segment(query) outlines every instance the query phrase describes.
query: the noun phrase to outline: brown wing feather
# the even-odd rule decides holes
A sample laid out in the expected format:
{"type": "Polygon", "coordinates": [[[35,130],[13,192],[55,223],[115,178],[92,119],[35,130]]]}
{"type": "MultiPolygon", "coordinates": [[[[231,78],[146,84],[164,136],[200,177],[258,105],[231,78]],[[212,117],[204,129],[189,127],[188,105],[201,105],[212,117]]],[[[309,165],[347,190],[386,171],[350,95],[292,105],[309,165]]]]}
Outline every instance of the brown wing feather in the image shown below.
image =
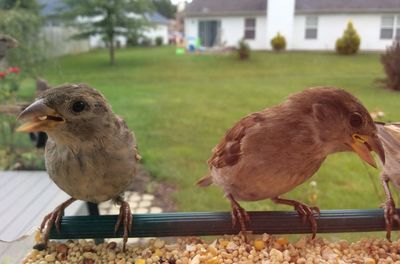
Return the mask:
{"type": "Polygon", "coordinates": [[[383,125],[381,124],[376,124],[378,131],[378,133],[379,137],[386,148],[395,149],[398,151],[400,150],[400,123],[388,123],[383,125]]]}
{"type": "Polygon", "coordinates": [[[117,116],[116,123],[115,121],[116,126],[120,129],[122,128],[122,131],[124,131],[123,136],[126,142],[132,141],[134,148],[133,146],[135,153],[135,159],[139,162],[142,158],[140,154],[139,153],[137,144],[136,139],[134,133],[129,130],[129,128],[126,123],[121,117],[117,116]]]}
{"type": "Polygon", "coordinates": [[[265,119],[260,112],[256,112],[247,116],[242,119],[237,123],[227,132],[225,136],[219,144],[213,149],[213,153],[211,157],[208,161],[209,167],[221,168],[227,166],[231,166],[235,165],[239,161],[242,154],[241,145],[242,140],[246,134],[246,131],[251,127],[265,119]]]}

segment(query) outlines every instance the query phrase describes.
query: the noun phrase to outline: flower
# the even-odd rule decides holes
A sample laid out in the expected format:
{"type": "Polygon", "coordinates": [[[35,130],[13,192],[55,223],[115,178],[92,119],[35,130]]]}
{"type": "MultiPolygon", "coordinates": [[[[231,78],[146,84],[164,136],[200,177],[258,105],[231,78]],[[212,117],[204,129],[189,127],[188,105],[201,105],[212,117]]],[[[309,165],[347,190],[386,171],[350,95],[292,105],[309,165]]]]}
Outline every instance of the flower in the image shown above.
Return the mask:
{"type": "Polygon", "coordinates": [[[0,79],[3,79],[7,74],[7,72],[0,72],[0,79]]]}
{"type": "Polygon", "coordinates": [[[20,68],[18,67],[9,67],[7,70],[8,73],[13,73],[18,74],[20,72],[20,68]]]}
{"type": "Polygon", "coordinates": [[[308,184],[310,184],[310,186],[315,187],[317,186],[317,182],[316,181],[312,181],[308,184]]]}

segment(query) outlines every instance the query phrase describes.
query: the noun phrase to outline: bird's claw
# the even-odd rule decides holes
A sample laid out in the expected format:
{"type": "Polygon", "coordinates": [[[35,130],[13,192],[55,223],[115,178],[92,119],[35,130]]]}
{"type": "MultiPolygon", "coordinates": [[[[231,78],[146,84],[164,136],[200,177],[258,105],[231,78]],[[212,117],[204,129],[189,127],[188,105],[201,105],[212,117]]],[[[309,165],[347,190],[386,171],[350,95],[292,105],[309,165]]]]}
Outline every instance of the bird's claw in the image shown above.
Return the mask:
{"type": "Polygon", "coordinates": [[[241,207],[233,207],[232,210],[231,214],[232,218],[232,226],[235,227],[239,221],[239,224],[242,232],[246,233],[247,230],[246,225],[250,220],[249,216],[245,210],[241,207]]]}
{"type": "Polygon", "coordinates": [[[246,211],[240,206],[237,204],[238,205],[232,206],[231,218],[232,216],[232,224],[233,228],[236,226],[238,222],[239,222],[241,233],[243,236],[244,240],[247,244],[248,241],[247,236],[247,229],[246,227],[249,222],[250,222],[250,218],[246,211]]]}
{"type": "Polygon", "coordinates": [[[122,201],[121,203],[119,216],[118,216],[114,231],[117,233],[121,225],[122,222],[123,224],[123,251],[125,251],[126,244],[128,240],[129,235],[132,229],[132,214],[130,208],[129,203],[122,201]]]}
{"type": "Polygon", "coordinates": [[[47,246],[47,243],[49,239],[49,235],[52,227],[55,224],[56,229],[59,234],[61,231],[60,223],[61,225],[61,219],[64,214],[64,209],[65,208],[60,205],[52,212],[45,216],[40,226],[40,231],[42,234],[42,239],[45,246],[47,246]]]}
{"type": "Polygon", "coordinates": [[[390,198],[386,200],[387,201],[380,206],[383,208],[384,208],[384,214],[386,230],[386,237],[388,241],[391,241],[391,233],[393,226],[393,220],[395,220],[399,225],[400,223],[400,219],[396,212],[395,204],[392,198],[390,198]]]}
{"type": "Polygon", "coordinates": [[[233,229],[239,222],[241,233],[243,234],[245,242],[247,242],[247,230],[246,225],[250,222],[250,218],[245,209],[241,207],[233,197],[232,195],[227,195],[228,199],[230,199],[231,203],[232,210],[231,213],[232,221],[232,225],[233,229]]]}
{"type": "Polygon", "coordinates": [[[297,202],[294,206],[295,209],[298,213],[302,219],[302,221],[304,224],[308,221],[311,225],[312,235],[312,239],[316,238],[317,228],[316,216],[319,217],[320,215],[320,209],[317,207],[311,207],[307,205],[300,202],[297,202]]]}
{"type": "Polygon", "coordinates": [[[61,231],[61,219],[63,215],[64,217],[64,209],[76,200],[73,198],[69,198],[69,199],[58,206],[50,213],[45,216],[40,226],[40,231],[42,234],[42,240],[45,248],[47,247],[47,243],[49,239],[49,235],[52,228],[54,224],[55,224],[57,232],[60,233],[61,231]]]}

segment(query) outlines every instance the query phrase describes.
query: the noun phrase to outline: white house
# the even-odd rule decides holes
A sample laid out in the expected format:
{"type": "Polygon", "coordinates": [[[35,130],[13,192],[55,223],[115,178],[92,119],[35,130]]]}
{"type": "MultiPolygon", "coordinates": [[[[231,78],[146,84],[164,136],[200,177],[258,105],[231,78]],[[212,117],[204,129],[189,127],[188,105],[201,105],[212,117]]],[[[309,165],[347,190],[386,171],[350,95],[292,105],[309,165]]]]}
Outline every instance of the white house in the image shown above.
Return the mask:
{"type": "Polygon", "coordinates": [[[400,37],[400,0],[194,0],[185,8],[185,37],[199,37],[203,46],[210,47],[222,45],[227,46],[236,46],[239,40],[243,38],[248,42],[252,49],[271,49],[270,41],[278,32],[286,38],[288,50],[333,50],[337,39],[341,36],[349,21],[353,23],[361,38],[361,50],[384,50],[396,37],[400,37]]]}
{"type": "MultiPolygon", "coordinates": [[[[169,20],[157,12],[149,13],[144,14],[145,19],[151,24],[145,28],[141,33],[142,37],[140,39],[141,41],[145,39],[149,40],[151,45],[155,45],[155,39],[158,37],[162,38],[163,45],[168,44],[169,38],[168,25],[169,27],[169,20]]],[[[99,47],[106,47],[101,35],[90,36],[90,46],[94,48],[99,47]]],[[[127,45],[127,36],[120,35],[115,38],[119,46],[123,47],[127,45]]],[[[139,17],[138,15],[131,13],[127,16],[135,17],[139,17]]],[[[98,17],[94,19],[100,19],[103,17],[98,17]]]]}
{"type": "MultiPolygon", "coordinates": [[[[38,3],[42,6],[41,15],[46,19],[43,31],[44,36],[51,46],[48,50],[50,54],[55,56],[74,53],[84,52],[90,50],[91,48],[104,47],[105,44],[101,35],[92,36],[87,39],[76,40],[71,38],[71,37],[80,32],[77,28],[69,27],[59,21],[59,15],[60,9],[64,9],[65,5],[62,0],[38,0],[38,3]]],[[[169,20],[157,12],[152,12],[144,15],[150,25],[141,32],[144,38],[149,39],[150,43],[155,45],[155,39],[160,36],[163,40],[163,44],[168,44],[169,38],[168,25],[169,27],[169,20]]],[[[126,46],[127,40],[126,36],[117,36],[116,40],[120,46],[126,46]]],[[[95,21],[97,20],[101,20],[101,16],[90,18],[95,21]]],[[[79,18],[83,21],[87,20],[87,18],[79,18]]],[[[129,14],[127,15],[135,16],[135,14],[129,14]]]]}
{"type": "Polygon", "coordinates": [[[168,19],[157,12],[145,15],[152,25],[152,27],[147,28],[143,34],[148,38],[155,44],[154,42],[157,37],[161,37],[163,40],[163,44],[168,44],[169,40],[169,29],[168,29],[170,21],[168,19]]]}
{"type": "Polygon", "coordinates": [[[54,18],[58,16],[58,9],[62,7],[62,2],[58,0],[38,0],[38,2],[42,7],[41,14],[45,19],[44,27],[42,29],[43,36],[48,44],[48,47],[46,47],[46,51],[49,56],[59,56],[67,54],[71,54],[85,52],[90,50],[90,45],[89,40],[85,39],[77,40],[72,38],[72,36],[80,32],[77,29],[73,27],[68,27],[64,25],[54,18]]]}

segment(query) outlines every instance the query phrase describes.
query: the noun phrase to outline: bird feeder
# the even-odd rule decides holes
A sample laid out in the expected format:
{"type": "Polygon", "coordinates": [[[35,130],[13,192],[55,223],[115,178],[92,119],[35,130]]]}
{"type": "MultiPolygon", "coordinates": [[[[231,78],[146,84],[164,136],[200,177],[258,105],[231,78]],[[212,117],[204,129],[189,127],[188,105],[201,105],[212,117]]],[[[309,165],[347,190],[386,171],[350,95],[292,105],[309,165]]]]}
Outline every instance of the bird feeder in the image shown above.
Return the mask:
{"type": "MultiPolygon", "coordinates": [[[[232,229],[231,215],[227,212],[189,212],[185,213],[136,214],[133,215],[132,232],[129,237],[156,237],[209,236],[213,235],[236,234],[240,231],[238,227],[232,229]]],[[[372,209],[368,210],[323,210],[317,219],[318,229],[318,233],[372,232],[373,231],[385,231],[385,222],[383,209],[372,209]]],[[[114,233],[114,229],[117,215],[105,215],[103,216],[66,216],[61,219],[61,233],[57,232],[54,226],[49,237],[53,239],[109,238],[122,237],[122,232],[114,233]]],[[[303,223],[297,213],[293,211],[268,211],[266,212],[248,212],[251,220],[249,229],[255,234],[300,234],[311,233],[311,225],[303,223]]],[[[395,222],[392,230],[398,230],[399,226],[395,222]]],[[[399,208],[396,213],[400,213],[399,208]]]]}

